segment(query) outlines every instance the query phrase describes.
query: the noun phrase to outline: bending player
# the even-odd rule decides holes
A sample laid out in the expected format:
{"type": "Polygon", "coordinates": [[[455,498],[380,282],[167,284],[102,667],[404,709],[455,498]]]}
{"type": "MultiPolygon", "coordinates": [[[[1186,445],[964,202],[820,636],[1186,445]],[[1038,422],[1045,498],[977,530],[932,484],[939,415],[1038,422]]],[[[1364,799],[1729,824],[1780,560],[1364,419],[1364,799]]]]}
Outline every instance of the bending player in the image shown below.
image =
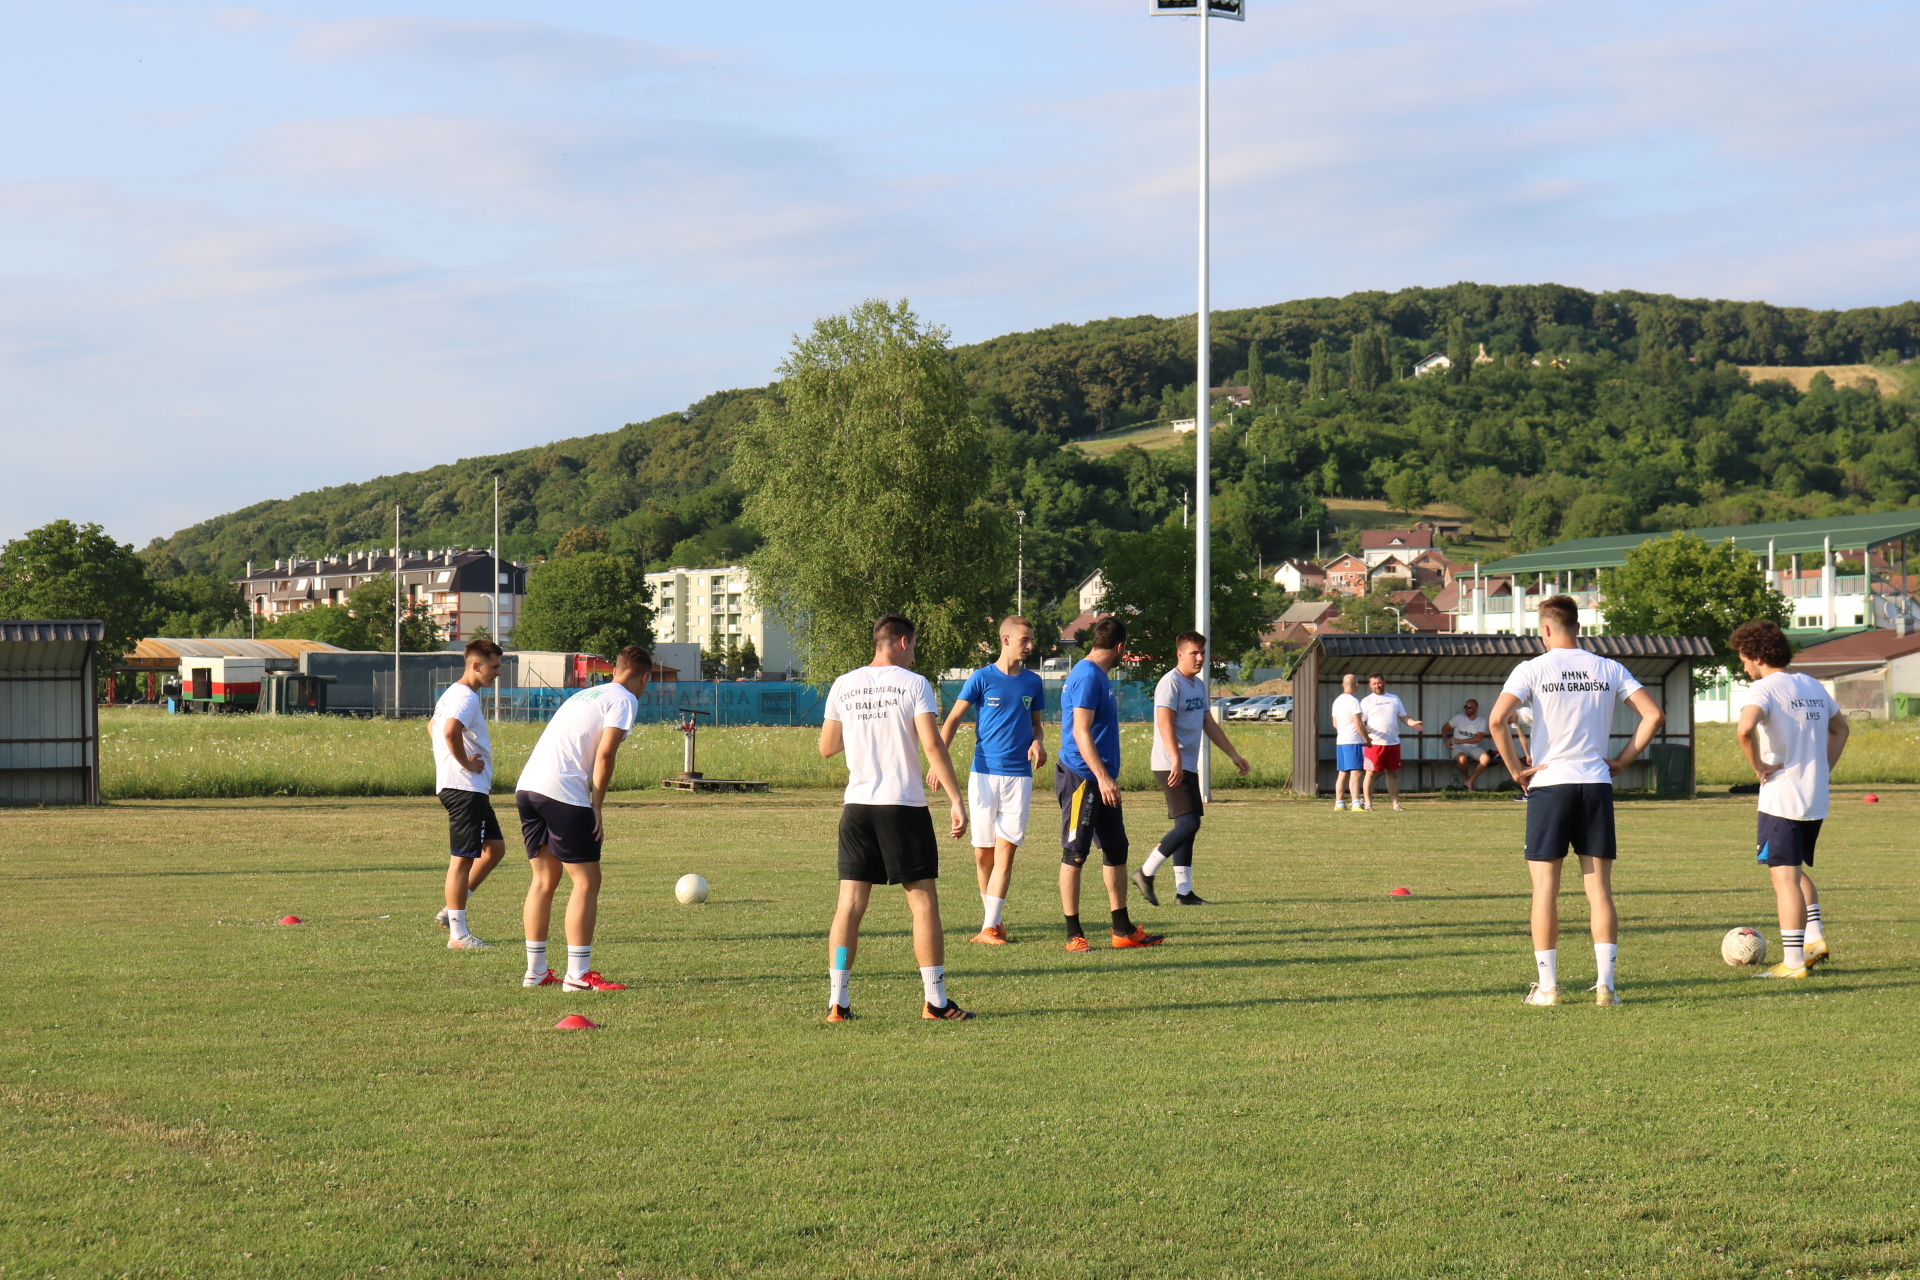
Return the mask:
{"type": "Polygon", "coordinates": [[[1362,809],[1363,752],[1367,739],[1362,718],[1361,701],[1356,694],[1357,676],[1350,671],[1342,675],[1342,693],[1334,699],[1330,709],[1331,720],[1335,730],[1335,811],[1350,808],[1356,812],[1362,809]]]}
{"type": "Polygon", "coordinates": [[[1110,903],[1113,948],[1156,946],[1165,940],[1131,923],[1126,903],[1128,843],[1117,780],[1120,764],[1118,709],[1108,673],[1120,662],[1126,635],[1125,624],[1118,617],[1102,616],[1090,626],[1089,654],[1072,668],[1062,691],[1063,730],[1055,777],[1056,793],[1062,809],[1063,845],[1060,891],[1070,953],[1085,953],[1090,949],[1079,916],[1081,871],[1095,843],[1102,849],[1104,878],[1110,903]]]}
{"type": "Polygon", "coordinates": [[[898,614],[886,614],[875,623],[873,662],[836,679],[826,699],[818,752],[826,760],[845,750],[849,775],[838,832],[838,901],[830,932],[830,1001],[826,1022],[837,1023],[851,1018],[850,971],[857,952],[859,929],[875,884],[901,884],[912,916],[913,945],[923,983],[923,1019],[962,1020],[974,1017],[949,999],[944,984],[944,942],[937,898],[938,847],[919,768],[919,750],[925,750],[931,773],[950,797],[950,835],[962,837],[968,821],[948,754],[937,725],[937,704],[929,682],[911,669],[916,647],[914,623],[898,614]]]}
{"type": "Polygon", "coordinates": [[[1539,621],[1546,652],[1519,664],[1509,677],[1491,712],[1495,740],[1509,773],[1529,794],[1525,852],[1532,884],[1531,929],[1538,977],[1523,1002],[1537,1007],[1564,1003],[1557,981],[1558,897],[1563,863],[1569,846],[1578,857],[1589,906],[1598,973],[1595,991],[1597,1005],[1618,1005],[1615,974],[1618,946],[1618,920],[1611,893],[1611,871],[1616,854],[1612,779],[1641,754],[1665,721],[1656,702],[1622,664],[1579,648],[1577,604],[1569,595],[1555,595],[1539,604],[1539,621]],[[1509,732],[1510,714],[1524,702],[1535,710],[1534,762],[1521,765],[1509,732]],[[1616,756],[1607,757],[1616,705],[1624,700],[1641,717],[1630,744],[1616,756]]]}
{"type": "MultiPolygon", "coordinates": [[[[1003,619],[999,629],[1001,651],[997,661],[970,674],[940,731],[942,744],[950,747],[958,727],[969,709],[979,707],[975,747],[968,784],[968,800],[975,837],[976,868],[984,913],[983,926],[972,942],[1002,946],[1008,941],[1003,919],[1014,855],[1025,837],[1030,811],[1033,771],[1046,763],[1043,714],[1045,709],[1044,684],[1037,673],[1024,669],[1024,660],[1033,648],[1031,623],[1016,615],[1003,619]]],[[[925,781],[930,792],[942,785],[936,772],[929,770],[925,781]]]]}
{"type": "Polygon", "coordinates": [[[489,639],[473,639],[465,647],[466,672],[438,699],[430,725],[438,798],[448,814],[451,852],[444,885],[444,904],[435,921],[449,930],[449,949],[484,949],[492,946],[470,932],[467,919],[468,898],[504,858],[504,837],[490,801],[492,766],[490,737],[478,691],[493,684],[500,673],[502,649],[489,639]]]}
{"type": "Polygon", "coordinates": [[[1155,731],[1149,764],[1165,795],[1171,827],[1131,880],[1151,905],[1159,905],[1153,878],[1162,864],[1171,860],[1175,868],[1176,902],[1182,905],[1207,905],[1193,890],[1191,870],[1194,844],[1204,813],[1198,773],[1201,735],[1223,750],[1244,777],[1251,769],[1209,712],[1208,686],[1201,674],[1206,658],[1206,638],[1198,631],[1186,631],[1176,637],[1176,665],[1162,677],[1155,688],[1155,731]]]}
{"type": "Polygon", "coordinates": [[[1742,751],[1759,781],[1757,860],[1768,868],[1775,892],[1784,959],[1761,974],[1769,978],[1800,979],[1830,954],[1823,934],[1817,888],[1808,873],[1829,803],[1830,772],[1845,750],[1850,728],[1818,680],[1788,670],[1793,652],[1782,630],[1771,621],[1755,620],[1738,627],[1728,639],[1751,683],[1741,708],[1736,733],[1742,751]]]}
{"type": "Polygon", "coordinates": [[[639,698],[651,677],[653,662],[646,649],[629,645],[618,653],[611,682],[575,692],[562,704],[544,730],[520,776],[515,798],[532,875],[523,910],[527,957],[524,987],[560,984],[567,992],[624,990],[626,985],[609,981],[591,966],[604,835],[603,800],[613,777],[618,748],[635,722],[639,698]],[[552,904],[563,872],[572,884],[566,913],[567,971],[563,980],[546,963],[552,904]]]}

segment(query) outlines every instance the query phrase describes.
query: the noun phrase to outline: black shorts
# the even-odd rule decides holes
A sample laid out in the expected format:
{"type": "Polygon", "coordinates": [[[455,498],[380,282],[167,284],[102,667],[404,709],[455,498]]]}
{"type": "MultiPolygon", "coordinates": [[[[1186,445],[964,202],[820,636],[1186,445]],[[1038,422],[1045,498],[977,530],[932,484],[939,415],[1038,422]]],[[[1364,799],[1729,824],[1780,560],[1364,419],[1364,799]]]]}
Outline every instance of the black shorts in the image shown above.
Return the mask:
{"type": "Polygon", "coordinates": [[[1574,854],[1612,860],[1617,856],[1613,807],[1613,786],[1609,783],[1583,783],[1535,787],[1528,791],[1525,857],[1530,861],[1559,861],[1565,857],[1570,845],[1574,854]]]}
{"type": "Polygon", "coordinates": [[[451,856],[465,858],[479,858],[484,844],[503,840],[503,835],[488,794],[464,789],[446,788],[438,791],[438,797],[449,816],[451,856]]]}
{"type": "Polygon", "coordinates": [[[877,884],[899,884],[938,878],[938,845],[928,807],[922,806],[850,804],[844,804],[838,831],[838,879],[877,884]]]}
{"type": "Polygon", "coordinates": [[[1768,867],[1799,866],[1813,866],[1815,858],[1815,849],[1823,820],[1797,820],[1761,813],[1758,817],[1757,862],[1768,867]]]}
{"type": "Polygon", "coordinates": [[[1097,784],[1091,779],[1082,777],[1056,760],[1056,794],[1062,809],[1062,863],[1076,867],[1084,865],[1092,847],[1097,844],[1102,851],[1104,865],[1126,866],[1129,844],[1120,807],[1105,805],[1097,784]]]}
{"type": "Polygon", "coordinates": [[[1173,788],[1167,785],[1171,770],[1154,770],[1153,774],[1165,797],[1169,819],[1176,819],[1187,814],[1192,814],[1197,817],[1203,816],[1204,810],[1197,771],[1183,768],[1181,784],[1173,788]]]}
{"type": "Polygon", "coordinates": [[[601,859],[602,842],[594,834],[594,814],[591,807],[575,806],[535,792],[522,790],[515,793],[525,847],[529,859],[537,857],[542,846],[561,863],[598,863],[601,859]]]}

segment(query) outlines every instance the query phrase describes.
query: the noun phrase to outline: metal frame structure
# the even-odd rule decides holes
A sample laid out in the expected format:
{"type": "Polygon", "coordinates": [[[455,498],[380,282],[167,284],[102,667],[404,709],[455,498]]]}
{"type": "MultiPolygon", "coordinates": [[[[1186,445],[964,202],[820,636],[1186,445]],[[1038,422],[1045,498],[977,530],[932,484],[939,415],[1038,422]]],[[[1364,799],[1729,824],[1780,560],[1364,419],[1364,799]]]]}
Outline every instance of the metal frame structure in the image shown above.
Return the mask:
{"type": "MultiPolygon", "coordinates": [[[[1443,634],[1320,635],[1307,649],[1294,671],[1293,791],[1308,796],[1333,791],[1334,734],[1330,708],[1344,674],[1355,673],[1363,687],[1369,674],[1379,672],[1407,706],[1410,718],[1425,722],[1422,732],[1403,732],[1402,790],[1437,790],[1458,776],[1450,755],[1442,748],[1441,728],[1470,696],[1488,713],[1516,664],[1546,651],[1543,642],[1533,635],[1443,634]]],[[[1695,662],[1712,656],[1711,644],[1699,637],[1582,635],[1581,648],[1620,661],[1651,692],[1668,719],[1646,754],[1620,776],[1616,784],[1623,790],[1647,789],[1654,782],[1653,759],[1665,757],[1664,747],[1686,752],[1685,793],[1695,794],[1692,675],[1695,662]]],[[[1623,706],[1617,713],[1612,733],[1619,747],[1630,740],[1636,717],[1623,706]]]]}
{"type": "Polygon", "coordinates": [[[0,621],[0,805],[94,804],[100,804],[99,729],[97,703],[98,647],[104,636],[104,624],[96,620],[59,620],[51,621],[0,621]]]}

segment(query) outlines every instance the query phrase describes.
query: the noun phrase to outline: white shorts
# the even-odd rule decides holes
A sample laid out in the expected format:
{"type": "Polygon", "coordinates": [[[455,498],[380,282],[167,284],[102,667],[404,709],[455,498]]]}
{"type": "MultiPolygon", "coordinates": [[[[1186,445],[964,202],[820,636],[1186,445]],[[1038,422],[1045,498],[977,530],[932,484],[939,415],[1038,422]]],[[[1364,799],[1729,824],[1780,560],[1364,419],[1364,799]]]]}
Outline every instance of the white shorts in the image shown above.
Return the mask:
{"type": "Polygon", "coordinates": [[[975,848],[989,848],[994,840],[1003,839],[1017,846],[1023,843],[1028,821],[1032,791],[1032,777],[995,775],[972,772],[968,782],[969,804],[975,848]]]}

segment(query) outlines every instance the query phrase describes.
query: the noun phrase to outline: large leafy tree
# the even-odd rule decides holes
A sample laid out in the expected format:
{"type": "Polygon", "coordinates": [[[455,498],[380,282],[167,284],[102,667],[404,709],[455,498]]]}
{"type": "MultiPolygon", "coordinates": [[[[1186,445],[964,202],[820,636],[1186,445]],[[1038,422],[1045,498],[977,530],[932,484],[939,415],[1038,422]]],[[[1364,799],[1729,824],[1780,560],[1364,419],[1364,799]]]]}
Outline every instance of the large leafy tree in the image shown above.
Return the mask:
{"type": "Polygon", "coordinates": [[[734,473],[749,495],[744,516],[766,539],[749,559],[760,604],[783,622],[795,639],[807,680],[818,685],[871,660],[871,623],[884,612],[902,612],[918,626],[918,666],[927,674],[972,662],[1012,594],[1012,543],[1003,511],[986,500],[989,471],[981,425],[969,411],[966,388],[948,350],[946,330],[923,325],[907,305],[874,300],[817,322],[781,365],[782,380],[738,439],[734,473]]]}
{"type": "MultiPolygon", "coordinates": [[[[360,651],[389,647],[377,644],[365,620],[356,617],[347,605],[321,605],[277,617],[256,632],[261,638],[284,639],[308,639],[334,645],[340,648],[360,651]]],[[[390,643],[391,624],[384,629],[390,643]]]]}
{"type": "MultiPolygon", "coordinates": [[[[1174,664],[1176,636],[1193,627],[1196,547],[1192,531],[1172,522],[1154,529],[1117,535],[1108,542],[1102,567],[1104,587],[1096,611],[1120,615],[1128,627],[1126,651],[1141,678],[1156,681],[1174,664]]],[[[1217,676],[1223,675],[1223,664],[1255,646],[1269,618],[1261,582],[1252,572],[1254,566],[1229,543],[1216,538],[1212,545],[1211,629],[1208,638],[1217,676]]]]}
{"type": "Polygon", "coordinates": [[[1650,539],[1629,551],[1622,567],[1601,572],[1598,586],[1604,597],[1602,615],[1607,631],[1614,634],[1650,634],[1705,637],[1713,646],[1719,666],[1731,672],[1739,665],[1726,642],[1733,629],[1750,620],[1765,619],[1784,625],[1787,618],[1787,602],[1766,581],[1759,561],[1730,540],[1715,546],[1684,530],[1664,538],[1650,539]]]}
{"type": "Polygon", "coordinates": [[[153,593],[144,564],[130,544],[117,543],[97,524],[78,525],[63,519],[33,530],[0,548],[0,616],[16,619],[98,619],[105,625],[100,657],[103,669],[126,652],[145,634],[152,619],[153,593]]]}
{"type": "Polygon", "coordinates": [[[570,651],[595,654],[610,660],[627,644],[652,645],[654,609],[643,571],[627,557],[598,551],[576,554],[541,566],[530,575],[525,603],[512,639],[517,649],[570,651]]]}
{"type": "MultiPolygon", "coordinates": [[[[364,624],[370,648],[390,651],[394,646],[394,580],[391,574],[383,574],[367,580],[349,592],[347,606],[354,618],[364,624]]],[[[403,603],[400,649],[407,652],[424,652],[440,649],[443,641],[440,631],[429,615],[424,605],[408,605],[403,603]]]]}

